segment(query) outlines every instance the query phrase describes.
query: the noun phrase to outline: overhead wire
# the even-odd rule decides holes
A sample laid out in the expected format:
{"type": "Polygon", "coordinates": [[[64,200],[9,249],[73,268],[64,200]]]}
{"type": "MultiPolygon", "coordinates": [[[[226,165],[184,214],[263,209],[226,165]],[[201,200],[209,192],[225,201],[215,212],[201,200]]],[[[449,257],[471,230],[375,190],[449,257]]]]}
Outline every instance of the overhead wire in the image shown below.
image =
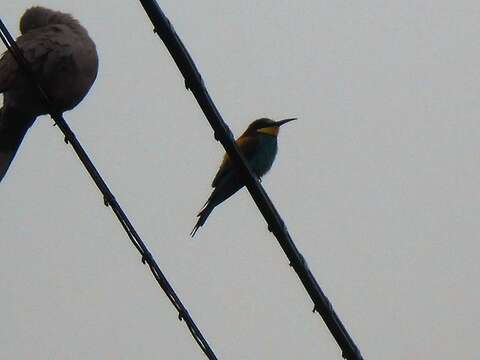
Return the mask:
{"type": "Polygon", "coordinates": [[[178,313],[178,317],[180,321],[184,320],[192,336],[208,359],[216,360],[217,357],[197,326],[187,310],[161,270],[145,244],[105,182],[85,151],[73,132],[68,125],[60,112],[56,110],[55,105],[43,89],[35,74],[30,67],[22,52],[11,35],[1,19],[0,20],[0,38],[14,58],[31,83],[33,87],[38,90],[38,94],[46,106],[52,118],[65,137],[65,143],[70,143],[78,157],[102,194],[105,206],[110,207],[118,219],[130,240],[134,246],[139,252],[143,263],[147,264],[152,274],[178,313]]]}
{"type": "Polygon", "coordinates": [[[268,224],[268,229],[273,233],[314,304],[313,310],[319,313],[341,349],[343,358],[350,360],[362,360],[363,358],[358,348],[341,321],[330,302],[322,290],[308,266],[307,262],[294,243],[283,220],[263,188],[258,178],[252,171],[246,160],[236,145],[232,134],[210,96],[199,72],[192,58],[171,23],[155,0],[139,0],[153,25],[154,31],[162,40],[184,78],[186,88],[191,90],[211,127],[214,131],[214,137],[221,143],[229,157],[237,168],[244,182],[254,201],[268,224]]]}

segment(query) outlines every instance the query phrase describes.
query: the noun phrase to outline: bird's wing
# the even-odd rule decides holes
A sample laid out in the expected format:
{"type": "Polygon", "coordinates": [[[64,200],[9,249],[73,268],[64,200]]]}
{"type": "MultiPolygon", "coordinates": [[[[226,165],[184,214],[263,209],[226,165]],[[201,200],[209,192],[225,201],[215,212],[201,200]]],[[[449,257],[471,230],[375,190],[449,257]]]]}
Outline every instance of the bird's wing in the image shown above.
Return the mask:
{"type": "Polygon", "coordinates": [[[11,88],[15,80],[18,66],[12,55],[7,50],[0,59],[0,93],[4,92],[11,88]]]}
{"type": "MultiPolygon", "coordinates": [[[[17,38],[16,42],[18,46],[22,51],[24,56],[34,73],[41,78],[48,77],[54,68],[58,68],[51,62],[57,62],[61,59],[70,56],[72,51],[61,31],[66,27],[63,25],[52,25],[31,30],[17,38]]],[[[0,59],[0,92],[4,92],[13,87],[25,85],[22,83],[18,85],[17,80],[21,81],[19,75],[22,73],[18,71],[18,65],[11,53],[6,51],[0,59]]]]}
{"type": "MultiPolygon", "coordinates": [[[[246,137],[241,137],[236,140],[236,143],[239,148],[241,152],[247,160],[251,159],[256,150],[258,146],[258,140],[254,137],[248,136],[244,136],[246,137]]],[[[212,187],[216,187],[223,178],[227,174],[231,171],[233,165],[230,159],[226,153],[218,171],[212,183],[212,187]]]]}

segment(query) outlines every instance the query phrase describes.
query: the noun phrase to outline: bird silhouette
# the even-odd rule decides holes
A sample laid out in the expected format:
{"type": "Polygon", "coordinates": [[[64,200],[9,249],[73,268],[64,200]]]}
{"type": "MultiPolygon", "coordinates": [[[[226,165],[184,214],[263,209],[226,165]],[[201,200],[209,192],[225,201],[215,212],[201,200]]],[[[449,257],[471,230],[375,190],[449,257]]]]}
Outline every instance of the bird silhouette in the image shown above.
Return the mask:
{"type": "MultiPolygon", "coordinates": [[[[280,126],[297,118],[291,118],[279,121],[275,121],[267,118],[261,118],[252,122],[241,136],[236,141],[237,146],[248,162],[254,173],[260,178],[269,171],[273,163],[277,153],[277,138],[280,126]]],[[[190,234],[193,237],[199,228],[204,225],[208,217],[215,207],[230,197],[244,186],[243,182],[238,171],[231,161],[226,153],[216,175],[213,180],[212,185],[214,189],[207,201],[197,215],[198,220],[190,234]]]]}
{"type": "MultiPolygon", "coordinates": [[[[96,77],[98,69],[98,59],[95,44],[89,36],[87,31],[78,21],[68,14],[37,6],[26,10],[20,20],[20,29],[21,35],[17,38],[16,42],[41,86],[52,101],[56,112],[62,113],[75,107],[87,94],[96,77]]],[[[6,51],[0,59],[0,93],[3,93],[3,106],[0,110],[0,182],[5,175],[26,133],[37,117],[48,112],[39,95],[15,60],[11,53],[6,51]]]]}

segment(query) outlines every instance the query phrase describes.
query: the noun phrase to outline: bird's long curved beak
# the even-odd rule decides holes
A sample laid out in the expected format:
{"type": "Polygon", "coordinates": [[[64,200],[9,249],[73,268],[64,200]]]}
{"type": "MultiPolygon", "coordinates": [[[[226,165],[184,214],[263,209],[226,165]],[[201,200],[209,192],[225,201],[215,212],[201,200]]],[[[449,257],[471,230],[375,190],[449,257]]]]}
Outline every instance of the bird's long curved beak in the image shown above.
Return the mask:
{"type": "Polygon", "coordinates": [[[279,127],[284,124],[294,120],[297,120],[297,118],[291,118],[282,120],[276,122],[275,125],[279,127]]]}

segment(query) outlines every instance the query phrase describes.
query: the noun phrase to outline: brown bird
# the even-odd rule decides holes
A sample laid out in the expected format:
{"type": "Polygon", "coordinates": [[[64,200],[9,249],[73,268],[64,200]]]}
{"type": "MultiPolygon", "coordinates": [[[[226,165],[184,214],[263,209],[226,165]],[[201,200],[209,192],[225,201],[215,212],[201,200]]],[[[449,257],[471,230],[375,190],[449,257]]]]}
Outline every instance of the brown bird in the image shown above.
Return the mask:
{"type": "MultiPolygon", "coordinates": [[[[274,121],[267,118],[261,118],[251,123],[246,130],[236,141],[237,146],[248,162],[254,173],[260,178],[269,171],[273,163],[277,153],[277,138],[280,126],[297,118],[292,118],[279,121],[274,121]]],[[[199,228],[203,225],[214,208],[242,188],[244,184],[237,170],[233,165],[227,154],[225,154],[223,161],[212,183],[213,191],[209,198],[197,216],[199,218],[190,235],[193,237],[199,228]]]]}
{"type": "MultiPolygon", "coordinates": [[[[87,31],[78,21],[68,14],[37,6],[26,10],[20,20],[20,29],[21,35],[15,40],[44,90],[53,102],[56,110],[62,112],[73,109],[87,94],[97,75],[98,65],[98,59],[95,44],[89,36],[87,31]]],[[[11,54],[7,50],[0,59],[0,93],[3,93],[3,106],[0,110],[0,181],[3,179],[28,129],[39,115],[47,114],[47,110],[37,92],[31,84],[11,54]]]]}

